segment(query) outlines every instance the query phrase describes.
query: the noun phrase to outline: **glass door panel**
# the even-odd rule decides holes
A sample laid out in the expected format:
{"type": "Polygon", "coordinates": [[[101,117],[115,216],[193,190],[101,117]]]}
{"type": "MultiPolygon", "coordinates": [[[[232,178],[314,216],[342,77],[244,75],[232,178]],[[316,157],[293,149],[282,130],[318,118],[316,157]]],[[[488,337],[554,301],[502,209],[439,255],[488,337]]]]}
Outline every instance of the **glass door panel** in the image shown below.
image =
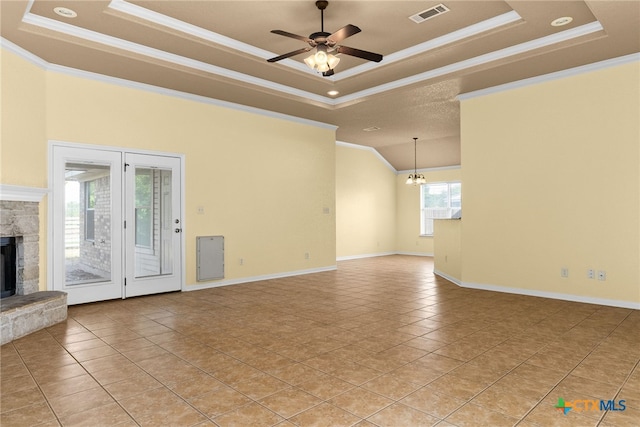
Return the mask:
{"type": "Polygon", "coordinates": [[[172,257],[173,252],[172,225],[172,171],[167,169],[140,167],[135,167],[134,195],[135,259],[135,269],[134,278],[165,275],[173,273],[172,257]]]}
{"type": "Polygon", "coordinates": [[[65,165],[65,204],[64,238],[65,256],[65,286],[83,285],[111,280],[111,224],[112,220],[111,209],[112,192],[110,186],[111,165],[103,165],[86,163],[68,162],[65,165]]]}

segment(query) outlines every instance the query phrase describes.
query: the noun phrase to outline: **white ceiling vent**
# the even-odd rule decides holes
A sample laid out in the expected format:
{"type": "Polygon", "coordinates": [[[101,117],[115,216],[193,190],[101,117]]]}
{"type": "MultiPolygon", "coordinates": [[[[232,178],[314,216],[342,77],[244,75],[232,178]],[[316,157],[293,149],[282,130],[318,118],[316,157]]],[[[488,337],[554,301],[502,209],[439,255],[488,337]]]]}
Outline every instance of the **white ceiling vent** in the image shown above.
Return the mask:
{"type": "Polygon", "coordinates": [[[421,23],[436,16],[440,15],[449,11],[449,10],[444,4],[440,4],[433,7],[418,13],[408,18],[417,23],[421,23]]]}

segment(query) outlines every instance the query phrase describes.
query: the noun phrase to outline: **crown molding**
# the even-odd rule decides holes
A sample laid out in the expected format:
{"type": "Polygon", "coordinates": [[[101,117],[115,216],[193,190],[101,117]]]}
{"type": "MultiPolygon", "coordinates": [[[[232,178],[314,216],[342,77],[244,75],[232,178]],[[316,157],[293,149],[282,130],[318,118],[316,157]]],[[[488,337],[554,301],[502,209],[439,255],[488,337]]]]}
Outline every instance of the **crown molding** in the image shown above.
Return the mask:
{"type": "MultiPolygon", "coordinates": [[[[430,172],[435,172],[449,170],[454,170],[461,169],[461,165],[453,165],[449,166],[437,167],[427,168],[417,169],[417,172],[423,173],[430,172]]],[[[409,173],[414,173],[414,169],[409,169],[411,170],[403,170],[397,171],[397,175],[409,173]]]]}
{"type": "MultiPolygon", "coordinates": [[[[231,38],[220,34],[148,9],[131,3],[124,0],[111,0],[107,8],[140,19],[186,34],[241,52],[266,60],[277,55],[277,54],[231,38]]],[[[288,60],[285,65],[320,79],[324,79],[320,75],[298,61],[288,60]]]]}
{"type": "Polygon", "coordinates": [[[28,51],[8,40],[0,36],[0,46],[10,52],[20,57],[30,63],[44,70],[48,69],[50,64],[46,61],[32,53],[28,51]]]}
{"type": "Polygon", "coordinates": [[[181,66],[242,82],[244,84],[252,85],[309,100],[331,107],[334,103],[333,99],[253,76],[210,64],[129,41],[90,30],[28,12],[24,16],[22,22],[31,25],[85,40],[105,46],[156,59],[167,63],[181,66]]]}
{"type": "Polygon", "coordinates": [[[367,63],[342,71],[334,76],[337,81],[360,74],[378,67],[388,65],[409,58],[413,56],[433,50],[464,39],[473,36],[522,20],[521,16],[516,11],[511,11],[503,14],[452,32],[444,35],[393,53],[385,56],[382,63],[367,63]]]}
{"type": "Polygon", "coordinates": [[[602,25],[597,21],[585,25],[509,47],[455,63],[381,85],[362,90],[336,99],[337,103],[340,104],[351,102],[370,96],[387,91],[422,82],[428,80],[457,72],[474,67],[486,64],[537,49],[587,35],[599,31],[603,30],[602,25]]]}
{"type": "Polygon", "coordinates": [[[574,76],[636,62],[640,62],[640,53],[635,53],[620,57],[602,61],[552,73],[521,80],[480,90],[470,92],[458,95],[457,99],[461,101],[520,88],[574,76]]]}
{"type": "Polygon", "coordinates": [[[5,49],[25,59],[46,71],[55,72],[66,75],[134,89],[206,104],[288,121],[335,131],[339,126],[284,114],[272,111],[202,96],[156,86],[123,79],[49,63],[34,55],[11,42],[1,37],[0,38],[0,46],[5,49]]]}
{"type": "Polygon", "coordinates": [[[354,149],[362,150],[370,152],[376,156],[381,162],[395,174],[399,173],[375,148],[341,141],[336,141],[336,145],[347,148],[354,149]]]}

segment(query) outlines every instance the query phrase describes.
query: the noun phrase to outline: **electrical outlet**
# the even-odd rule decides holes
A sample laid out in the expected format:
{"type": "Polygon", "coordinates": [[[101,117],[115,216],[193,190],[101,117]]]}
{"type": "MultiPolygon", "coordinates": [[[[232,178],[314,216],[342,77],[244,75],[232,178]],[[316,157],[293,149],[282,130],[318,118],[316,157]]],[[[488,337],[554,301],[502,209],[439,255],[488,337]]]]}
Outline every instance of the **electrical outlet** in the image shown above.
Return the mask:
{"type": "Polygon", "coordinates": [[[239,260],[239,265],[244,265],[244,260],[245,259],[241,258],[239,260]]]}
{"type": "Polygon", "coordinates": [[[569,269],[565,267],[564,267],[562,268],[561,269],[561,277],[565,278],[569,277],[569,269]]]}
{"type": "Polygon", "coordinates": [[[594,279],[595,277],[595,270],[591,269],[590,268],[587,272],[587,278],[590,279],[594,279]]]}
{"type": "Polygon", "coordinates": [[[305,252],[304,257],[305,255],[305,259],[310,259],[310,254],[309,252],[305,252]]]}
{"type": "Polygon", "coordinates": [[[205,213],[205,209],[204,206],[198,206],[197,209],[197,213],[198,215],[202,215],[205,213]]]}
{"type": "Polygon", "coordinates": [[[601,281],[605,281],[606,279],[606,271],[601,270],[599,271],[598,272],[598,280],[601,281]]]}

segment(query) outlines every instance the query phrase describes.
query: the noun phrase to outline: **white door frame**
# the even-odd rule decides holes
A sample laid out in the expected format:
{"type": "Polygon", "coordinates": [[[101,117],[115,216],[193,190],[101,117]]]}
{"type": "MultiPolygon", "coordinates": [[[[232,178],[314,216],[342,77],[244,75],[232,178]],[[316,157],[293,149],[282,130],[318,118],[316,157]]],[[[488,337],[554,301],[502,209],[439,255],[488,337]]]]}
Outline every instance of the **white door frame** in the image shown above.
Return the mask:
{"type": "MultiPolygon", "coordinates": [[[[54,290],[53,276],[54,266],[54,259],[53,255],[54,247],[53,235],[54,229],[54,207],[52,202],[54,189],[53,151],[55,146],[83,149],[89,149],[118,152],[124,157],[124,153],[128,153],[176,157],[180,159],[180,216],[182,219],[182,224],[180,260],[181,270],[180,280],[181,284],[181,291],[186,291],[186,270],[185,266],[186,254],[186,249],[185,240],[187,225],[185,218],[185,155],[180,153],[163,152],[150,150],[135,149],[124,147],[76,143],[66,141],[54,140],[48,140],[48,189],[47,206],[48,210],[47,217],[47,250],[46,254],[47,276],[47,290],[54,290]]],[[[125,231],[123,227],[121,230],[123,240],[125,231]]],[[[124,266],[124,253],[122,263],[124,266]]]]}

